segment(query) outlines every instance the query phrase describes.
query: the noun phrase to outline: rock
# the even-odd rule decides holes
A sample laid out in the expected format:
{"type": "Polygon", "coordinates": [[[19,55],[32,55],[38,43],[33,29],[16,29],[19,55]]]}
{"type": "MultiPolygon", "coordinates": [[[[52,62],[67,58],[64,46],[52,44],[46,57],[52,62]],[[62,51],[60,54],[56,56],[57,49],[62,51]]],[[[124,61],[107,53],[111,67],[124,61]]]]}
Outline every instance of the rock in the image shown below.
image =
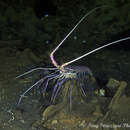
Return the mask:
{"type": "Polygon", "coordinates": [[[120,84],[120,82],[112,78],[110,78],[106,86],[111,89],[113,89],[117,88],[120,84]]]}
{"type": "Polygon", "coordinates": [[[112,112],[115,108],[116,105],[117,107],[120,103],[120,100],[124,93],[125,87],[126,89],[127,83],[125,81],[121,81],[117,90],[111,101],[108,106],[108,110],[102,120],[103,121],[107,119],[109,115],[110,116],[112,113],[112,112]]]}
{"type": "Polygon", "coordinates": [[[118,89],[111,101],[108,107],[108,109],[112,109],[113,107],[113,105],[115,105],[119,103],[120,96],[121,97],[124,93],[124,91],[127,85],[128,84],[124,81],[122,81],[122,83],[121,81],[118,89]]]}
{"type": "Polygon", "coordinates": [[[60,111],[60,110],[63,106],[60,104],[56,105],[52,105],[46,108],[45,111],[44,110],[42,117],[43,115],[44,120],[46,120],[51,117],[53,116],[60,111]]]}

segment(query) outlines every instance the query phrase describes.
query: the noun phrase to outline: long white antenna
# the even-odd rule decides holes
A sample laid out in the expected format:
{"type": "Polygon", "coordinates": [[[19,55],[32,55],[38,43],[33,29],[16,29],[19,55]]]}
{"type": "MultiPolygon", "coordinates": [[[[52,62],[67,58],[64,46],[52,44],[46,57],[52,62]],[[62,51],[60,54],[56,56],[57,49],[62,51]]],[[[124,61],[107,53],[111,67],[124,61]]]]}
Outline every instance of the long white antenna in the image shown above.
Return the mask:
{"type": "Polygon", "coordinates": [[[113,44],[118,43],[122,41],[124,41],[130,39],[130,37],[126,37],[128,38],[125,38],[118,40],[115,41],[102,46],[95,49],[77,58],[68,62],[65,63],[60,67],[63,68],[68,65],[78,60],[80,60],[80,59],[85,57],[95,52],[104,48],[113,44]]]}
{"type": "Polygon", "coordinates": [[[67,35],[68,36],[64,36],[66,37],[57,45],[59,46],[55,46],[57,47],[51,52],[50,57],[52,61],[52,62],[54,65],[55,66],[58,68],[59,66],[54,58],[54,54],[59,48],[63,43],[71,34],[77,27],[85,18],[96,10],[103,7],[109,7],[107,6],[99,6],[101,7],[97,7],[93,9],[89,12],[84,15],[81,19],[73,28],[67,35]]]}

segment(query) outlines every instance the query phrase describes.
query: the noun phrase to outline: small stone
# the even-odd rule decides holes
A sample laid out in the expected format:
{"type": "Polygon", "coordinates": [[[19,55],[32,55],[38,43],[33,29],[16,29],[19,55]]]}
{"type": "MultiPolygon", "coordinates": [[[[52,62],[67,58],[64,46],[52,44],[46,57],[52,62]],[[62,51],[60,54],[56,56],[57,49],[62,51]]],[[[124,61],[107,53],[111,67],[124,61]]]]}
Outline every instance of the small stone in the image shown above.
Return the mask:
{"type": "Polygon", "coordinates": [[[77,40],[77,36],[72,37],[75,39],[73,40],[77,40]]]}
{"type": "Polygon", "coordinates": [[[95,112],[93,112],[94,117],[95,116],[102,117],[103,115],[101,111],[100,106],[97,105],[96,108],[95,112]]]}
{"type": "Polygon", "coordinates": [[[21,123],[25,123],[25,122],[22,118],[20,121],[21,123]]]}
{"type": "Polygon", "coordinates": [[[100,97],[101,96],[105,96],[105,90],[104,89],[100,89],[99,92],[100,97]]]}
{"type": "Polygon", "coordinates": [[[80,127],[85,128],[86,124],[86,121],[84,120],[80,122],[82,123],[79,124],[80,127]]]}
{"type": "Polygon", "coordinates": [[[86,42],[86,40],[83,40],[82,43],[85,44],[86,42]]]}
{"type": "Polygon", "coordinates": [[[52,123],[52,125],[57,124],[59,122],[57,120],[53,120],[52,123]]]}

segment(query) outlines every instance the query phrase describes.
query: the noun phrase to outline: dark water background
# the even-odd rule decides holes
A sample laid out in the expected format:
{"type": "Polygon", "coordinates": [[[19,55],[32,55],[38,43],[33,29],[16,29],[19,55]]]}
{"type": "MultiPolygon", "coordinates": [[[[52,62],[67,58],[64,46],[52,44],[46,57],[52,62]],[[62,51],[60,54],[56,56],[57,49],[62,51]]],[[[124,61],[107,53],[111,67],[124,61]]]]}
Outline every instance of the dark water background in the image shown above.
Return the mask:
{"type": "MultiPolygon", "coordinates": [[[[106,4],[108,4],[114,8],[111,9],[107,8],[98,10],[87,18],[74,32],[70,37],[57,52],[55,56],[58,63],[61,64],[68,61],[78,57],[95,48],[105,44],[109,42],[130,36],[130,13],[129,15],[130,2],[126,1],[122,3],[116,3],[116,1],[112,3],[103,2],[101,3],[97,1],[88,2],[82,1],[83,2],[77,1],[73,3],[73,1],[67,2],[57,0],[54,4],[53,2],[48,3],[47,7],[42,3],[44,8],[43,13],[41,13],[42,7],[39,6],[40,1],[36,4],[32,5],[33,9],[27,6],[27,8],[21,7],[21,9],[15,7],[15,1],[13,5],[9,6],[9,3],[0,2],[1,6],[0,21],[0,67],[0,130],[29,130],[33,129],[32,124],[36,121],[42,118],[41,116],[42,106],[43,106],[39,100],[41,96],[31,91],[27,98],[22,102],[20,109],[16,109],[16,105],[18,101],[20,94],[29,86],[35,82],[39,78],[37,74],[29,75],[29,77],[22,79],[15,79],[16,76],[23,73],[28,70],[37,66],[42,66],[46,67],[51,66],[51,61],[49,57],[50,53],[56,46],[72,28],[84,14],[95,7],[106,4]],[[48,15],[48,17],[44,16],[48,15]]],[[[92,71],[94,75],[97,79],[103,83],[105,83],[109,78],[113,78],[120,81],[126,81],[128,85],[125,93],[129,98],[130,94],[130,40],[127,40],[102,50],[80,60],[72,64],[81,65],[88,66],[92,71]]],[[[39,128],[34,128],[40,130],[40,126],[39,128]]]]}

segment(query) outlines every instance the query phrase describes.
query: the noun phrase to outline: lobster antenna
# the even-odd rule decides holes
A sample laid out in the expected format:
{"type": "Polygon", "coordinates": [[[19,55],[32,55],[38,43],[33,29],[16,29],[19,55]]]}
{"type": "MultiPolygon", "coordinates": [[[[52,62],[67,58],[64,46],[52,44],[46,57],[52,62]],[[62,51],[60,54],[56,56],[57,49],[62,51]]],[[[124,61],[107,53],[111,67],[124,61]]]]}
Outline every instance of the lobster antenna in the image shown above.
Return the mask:
{"type": "Polygon", "coordinates": [[[113,42],[111,42],[102,46],[99,47],[91,51],[90,51],[87,53],[75,59],[65,63],[60,67],[63,68],[68,65],[72,63],[85,57],[95,52],[104,48],[113,44],[118,43],[122,41],[124,41],[130,39],[130,37],[128,37],[126,38],[120,39],[113,42]]]}
{"type": "Polygon", "coordinates": [[[99,6],[101,7],[97,7],[93,9],[84,15],[80,20],[73,28],[65,37],[58,45],[59,46],[55,46],[57,47],[51,52],[50,56],[51,60],[55,67],[56,66],[58,69],[59,67],[59,66],[55,60],[54,58],[54,54],[59,48],[63,43],[71,34],[83,20],[89,15],[98,9],[104,7],[109,7],[107,6],[99,6]]]}

